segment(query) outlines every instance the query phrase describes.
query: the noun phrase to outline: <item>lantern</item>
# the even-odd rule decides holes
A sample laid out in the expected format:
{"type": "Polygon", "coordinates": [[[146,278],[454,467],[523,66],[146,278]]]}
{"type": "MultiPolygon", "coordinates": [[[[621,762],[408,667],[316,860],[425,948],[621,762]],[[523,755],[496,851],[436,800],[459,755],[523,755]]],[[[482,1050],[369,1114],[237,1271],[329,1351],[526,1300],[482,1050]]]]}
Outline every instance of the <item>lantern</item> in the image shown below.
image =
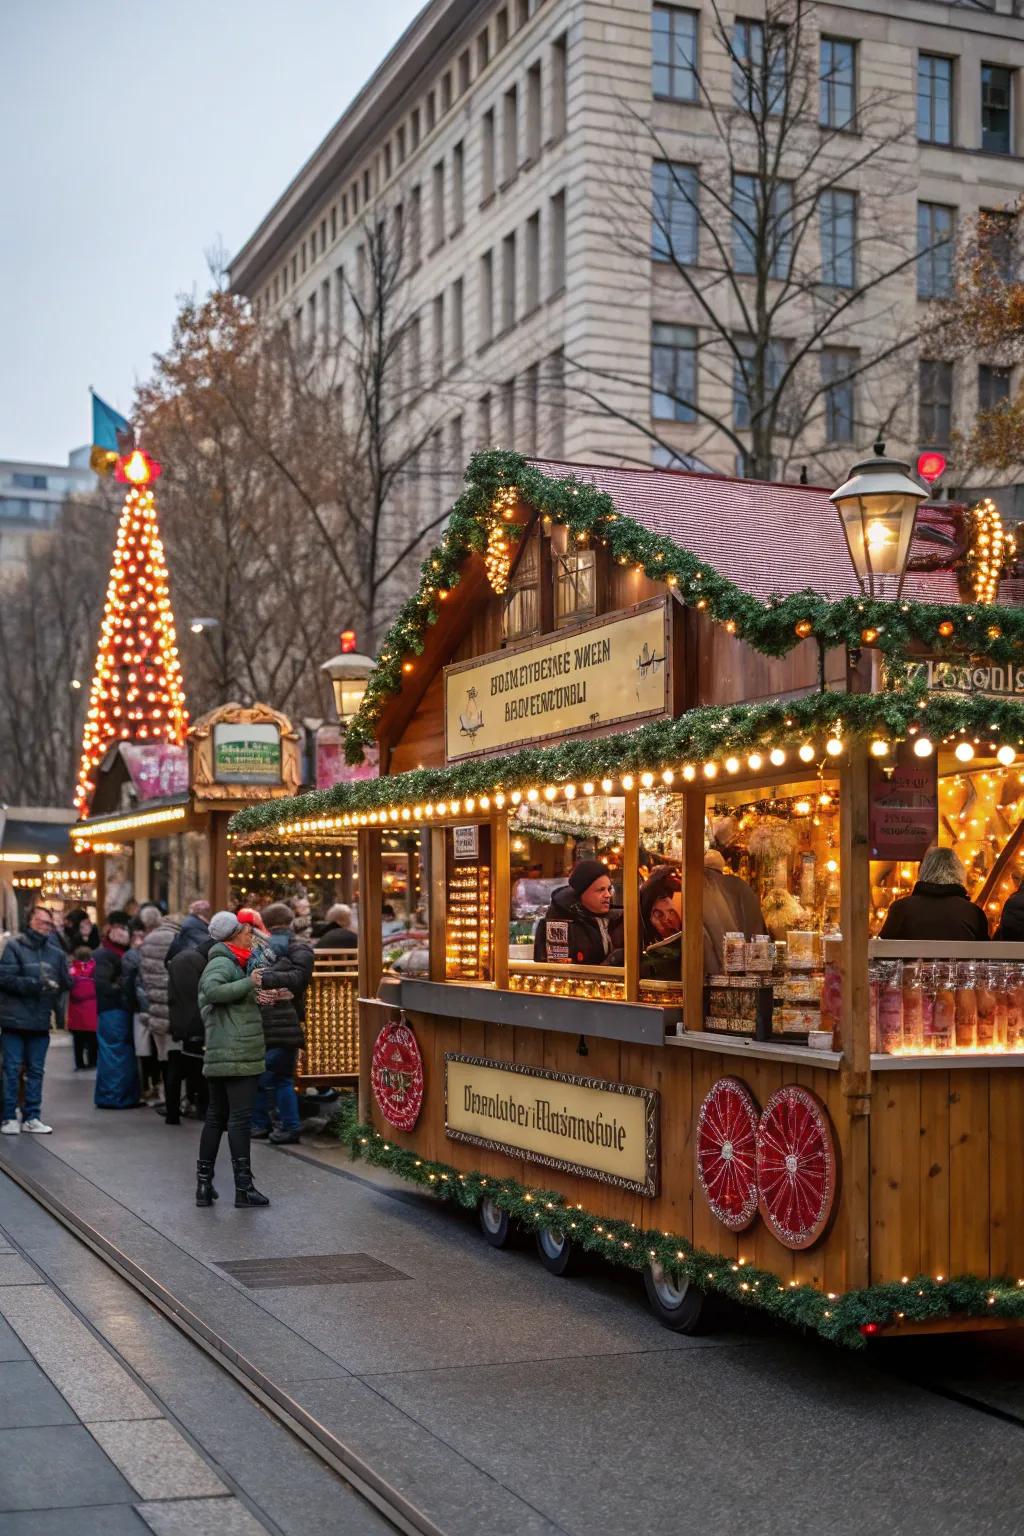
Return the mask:
{"type": "Polygon", "coordinates": [[[852,562],[862,589],[868,596],[880,595],[880,579],[895,580],[897,596],[902,587],[918,506],[928,493],[910,476],[908,463],[885,456],[884,443],[877,441],[873,458],[861,460],[852,467],[849,479],[830,496],[840,514],[852,562]]]}

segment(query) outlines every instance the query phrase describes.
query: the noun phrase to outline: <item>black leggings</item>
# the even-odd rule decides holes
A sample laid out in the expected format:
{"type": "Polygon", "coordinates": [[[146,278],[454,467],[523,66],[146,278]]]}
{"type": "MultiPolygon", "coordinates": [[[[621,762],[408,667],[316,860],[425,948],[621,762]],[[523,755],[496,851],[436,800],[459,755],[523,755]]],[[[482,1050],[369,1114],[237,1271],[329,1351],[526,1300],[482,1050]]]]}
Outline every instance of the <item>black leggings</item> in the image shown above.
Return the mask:
{"type": "Polygon", "coordinates": [[[179,1122],[181,1111],[181,1091],[183,1083],[199,1116],[205,1117],[209,1101],[207,1087],[207,1081],[202,1072],[203,1061],[200,1055],[187,1054],[181,1050],[170,1051],[164,1066],[164,1075],[166,1106],[166,1122],[172,1124],[179,1122]]]}
{"type": "Polygon", "coordinates": [[[76,1069],[87,1069],[97,1066],[97,1034],[93,1031],[76,1030],[71,1032],[74,1052],[74,1064],[76,1069]]]}
{"type": "Polygon", "coordinates": [[[241,1077],[212,1077],[207,1079],[209,1088],[209,1102],[200,1140],[199,1157],[210,1162],[215,1161],[223,1133],[227,1130],[230,1152],[233,1159],[249,1159],[251,1116],[259,1080],[259,1075],[241,1077]]]}

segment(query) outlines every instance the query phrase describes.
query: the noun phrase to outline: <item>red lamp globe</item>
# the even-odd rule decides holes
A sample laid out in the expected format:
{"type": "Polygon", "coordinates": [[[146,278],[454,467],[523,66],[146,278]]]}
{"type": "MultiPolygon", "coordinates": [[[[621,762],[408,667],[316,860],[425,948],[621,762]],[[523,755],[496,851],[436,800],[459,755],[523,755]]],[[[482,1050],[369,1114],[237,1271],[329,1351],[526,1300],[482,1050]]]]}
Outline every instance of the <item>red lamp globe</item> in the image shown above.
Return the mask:
{"type": "Polygon", "coordinates": [[[947,461],[944,455],[936,451],[929,450],[921,453],[918,457],[916,463],[917,476],[931,487],[943,474],[947,466],[947,461]]]}

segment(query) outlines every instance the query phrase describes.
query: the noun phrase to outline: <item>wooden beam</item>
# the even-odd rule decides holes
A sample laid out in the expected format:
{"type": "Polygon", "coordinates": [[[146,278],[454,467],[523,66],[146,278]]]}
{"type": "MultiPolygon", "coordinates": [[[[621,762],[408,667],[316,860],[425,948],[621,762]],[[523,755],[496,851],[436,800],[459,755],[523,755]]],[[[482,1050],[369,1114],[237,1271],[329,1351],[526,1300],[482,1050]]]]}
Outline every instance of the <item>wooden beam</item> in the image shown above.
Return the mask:
{"type": "Polygon", "coordinates": [[[705,797],[703,790],[688,789],[683,792],[682,929],[682,973],[684,1000],[684,1028],[699,1031],[703,1026],[704,950],[703,926],[705,797]]]}
{"type": "Polygon", "coordinates": [[[847,1283],[850,1288],[868,1285],[870,1277],[870,1146],[869,1118],[871,1094],[868,953],[870,899],[869,758],[866,742],[853,742],[840,773],[840,807],[842,974],[841,1008],[842,1088],[848,1118],[841,1215],[846,1227],[847,1283]]]}
{"type": "Polygon", "coordinates": [[[210,876],[210,898],[214,911],[227,909],[229,897],[229,883],[227,826],[231,813],[209,811],[208,816],[209,860],[210,876]]]}
{"type": "MultiPolygon", "coordinates": [[[[358,834],[359,898],[359,997],[369,999],[376,997],[382,974],[382,923],[381,912],[383,896],[380,832],[361,828],[358,834]]],[[[379,1010],[364,1003],[359,1003],[359,1111],[361,1120],[370,1121],[372,1117],[372,1091],[370,1074],[373,1045],[380,1023],[379,1010]]]]}
{"type": "Polygon", "coordinates": [[[496,811],[491,818],[491,877],[493,912],[493,926],[492,973],[494,985],[500,989],[508,989],[509,983],[510,884],[510,844],[508,814],[504,811],[496,811]]]}
{"type": "Polygon", "coordinates": [[[636,1002],[639,997],[639,973],[640,951],[638,878],[640,833],[639,790],[635,787],[624,792],[625,807],[622,872],[623,876],[625,993],[626,1002],[636,1002]]]}

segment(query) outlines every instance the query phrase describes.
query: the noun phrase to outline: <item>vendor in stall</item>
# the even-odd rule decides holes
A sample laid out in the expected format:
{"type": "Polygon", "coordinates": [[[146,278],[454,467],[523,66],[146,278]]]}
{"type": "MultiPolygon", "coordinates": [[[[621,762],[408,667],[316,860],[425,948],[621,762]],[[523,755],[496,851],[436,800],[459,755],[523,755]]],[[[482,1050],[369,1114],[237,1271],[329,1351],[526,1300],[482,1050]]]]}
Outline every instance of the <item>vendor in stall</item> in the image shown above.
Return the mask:
{"type": "Polygon", "coordinates": [[[613,883],[606,865],[597,859],[583,859],[574,866],[565,885],[554,891],[546,913],[538,923],[534,940],[534,961],[542,963],[565,963],[583,966],[600,966],[612,964],[612,952],[622,947],[622,912],[613,908],[613,883]]]}
{"type": "Polygon", "coordinates": [[[640,965],[640,974],[643,979],[679,980],[681,970],[681,877],[678,868],[670,865],[655,866],[641,886],[639,900],[643,949],[640,965]]]}
{"type": "Polygon", "coordinates": [[[744,880],[727,872],[724,858],[719,850],[712,848],[705,853],[703,893],[704,963],[705,974],[720,974],[724,968],[724,938],[726,933],[742,933],[747,940],[768,933],[756,892],[744,880]]]}

